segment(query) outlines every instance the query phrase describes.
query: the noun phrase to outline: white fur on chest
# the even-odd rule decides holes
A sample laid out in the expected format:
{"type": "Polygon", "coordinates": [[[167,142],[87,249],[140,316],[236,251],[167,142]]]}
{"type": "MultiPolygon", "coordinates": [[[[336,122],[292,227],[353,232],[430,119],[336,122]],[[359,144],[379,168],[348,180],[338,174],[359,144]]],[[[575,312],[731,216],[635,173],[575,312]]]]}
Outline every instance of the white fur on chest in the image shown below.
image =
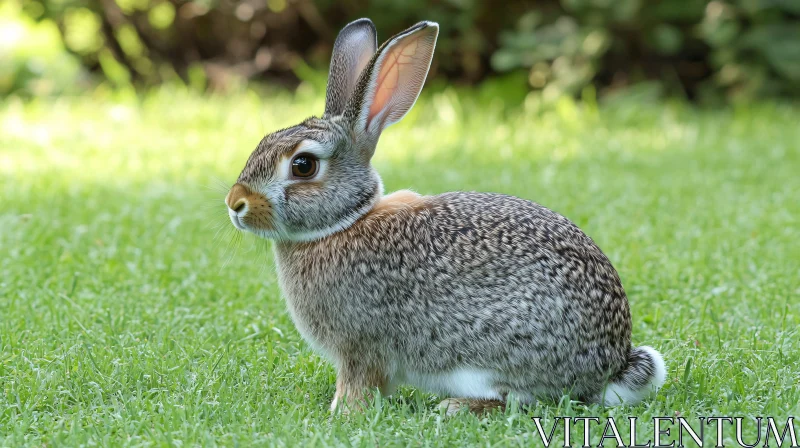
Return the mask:
{"type": "Polygon", "coordinates": [[[393,379],[393,383],[410,385],[425,391],[431,392],[441,396],[465,398],[502,399],[501,395],[494,386],[495,378],[495,373],[489,370],[464,367],[449,372],[437,373],[404,372],[393,379]]]}

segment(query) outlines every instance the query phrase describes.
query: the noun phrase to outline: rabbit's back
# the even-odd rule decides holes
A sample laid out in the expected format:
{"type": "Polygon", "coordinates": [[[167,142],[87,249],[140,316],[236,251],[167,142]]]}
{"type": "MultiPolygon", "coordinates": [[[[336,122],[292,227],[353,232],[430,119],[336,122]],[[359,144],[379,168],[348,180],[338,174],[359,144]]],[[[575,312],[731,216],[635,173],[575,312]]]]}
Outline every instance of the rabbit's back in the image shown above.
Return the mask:
{"type": "Polygon", "coordinates": [[[306,338],[336,361],[341,355],[371,357],[401,379],[468,369],[489,373],[498,388],[507,391],[523,390],[554,394],[570,386],[576,395],[596,393],[605,378],[623,369],[630,349],[630,314],[627,300],[615,268],[590,238],[566,218],[533,202],[505,195],[477,193],[448,193],[430,197],[405,196],[398,204],[381,205],[347,229],[314,243],[280,243],[276,245],[281,283],[296,324],[306,338]]]}

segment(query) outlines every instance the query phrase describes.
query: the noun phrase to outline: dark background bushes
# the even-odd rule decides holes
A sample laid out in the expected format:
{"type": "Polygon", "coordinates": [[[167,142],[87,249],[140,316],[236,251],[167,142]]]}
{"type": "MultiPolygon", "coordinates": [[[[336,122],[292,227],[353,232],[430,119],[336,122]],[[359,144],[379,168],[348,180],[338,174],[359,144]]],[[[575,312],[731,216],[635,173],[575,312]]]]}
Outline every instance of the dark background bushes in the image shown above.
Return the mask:
{"type": "MultiPolygon", "coordinates": [[[[494,77],[509,85],[538,92],[544,100],[590,91],[604,93],[646,81],[659,92],[702,100],[731,100],[770,97],[797,97],[800,92],[800,0],[545,0],[541,1],[409,0],[190,0],[11,0],[23,14],[38,24],[54,24],[69,58],[79,61],[75,82],[90,85],[98,81],[116,85],[150,86],[177,79],[200,89],[223,90],[248,80],[266,80],[291,86],[324,71],[336,33],[346,22],[365,15],[376,23],[380,41],[421,19],[439,21],[441,30],[432,76],[458,84],[473,84],[494,77]]],[[[11,60],[0,76],[0,90],[29,92],[46,70],[31,56],[11,60]]],[[[63,89],[75,88],[71,81],[63,89]]]]}

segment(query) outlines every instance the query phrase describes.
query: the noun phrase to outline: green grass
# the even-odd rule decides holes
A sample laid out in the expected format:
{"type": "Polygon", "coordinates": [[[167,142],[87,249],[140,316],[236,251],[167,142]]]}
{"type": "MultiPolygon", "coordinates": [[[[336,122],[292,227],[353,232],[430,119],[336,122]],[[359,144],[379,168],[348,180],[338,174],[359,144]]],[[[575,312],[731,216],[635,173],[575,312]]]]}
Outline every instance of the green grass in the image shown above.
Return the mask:
{"type": "Polygon", "coordinates": [[[436,409],[437,398],[406,387],[362,414],[332,419],[327,410],[334,391],[334,370],[302,341],[289,318],[277,287],[269,245],[249,237],[237,238],[227,220],[222,198],[262,134],[322,111],[321,92],[260,96],[251,92],[206,99],[166,88],[140,99],[103,97],[0,102],[0,446],[154,445],[158,446],[261,445],[330,445],[529,446],[538,439],[531,416],[637,416],[651,436],[650,416],[790,416],[800,412],[800,109],[767,103],[723,111],[701,111],[674,104],[638,104],[626,100],[596,108],[563,101],[552,111],[504,107],[501,103],[447,90],[424,97],[404,122],[385,132],[374,161],[389,191],[409,187],[426,195],[458,189],[503,192],[535,200],[569,217],[594,238],[619,270],[632,307],[634,343],[653,345],[666,356],[669,380],[657,397],[638,406],[607,409],[563,401],[486,416],[461,415],[445,420],[436,409]]]}

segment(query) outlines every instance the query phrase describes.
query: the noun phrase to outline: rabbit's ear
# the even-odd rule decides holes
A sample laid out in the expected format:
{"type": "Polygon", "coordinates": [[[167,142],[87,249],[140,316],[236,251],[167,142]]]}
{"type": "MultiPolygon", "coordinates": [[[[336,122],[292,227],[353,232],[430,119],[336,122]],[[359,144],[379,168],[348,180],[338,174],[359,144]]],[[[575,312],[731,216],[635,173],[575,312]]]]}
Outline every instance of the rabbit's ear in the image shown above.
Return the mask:
{"type": "Polygon", "coordinates": [[[341,115],[344,111],[346,105],[355,88],[359,78],[364,68],[375,54],[377,47],[377,39],[375,27],[370,19],[363,18],[347,24],[339,34],[334,44],[326,95],[325,115],[332,116],[341,115]]]}
{"type": "Polygon", "coordinates": [[[375,144],[383,129],[399,121],[413,106],[421,91],[429,70],[439,30],[438,23],[424,21],[417,24],[395,36],[382,45],[362,74],[355,92],[349,102],[345,114],[350,119],[357,134],[367,138],[371,143],[375,144]]]}

